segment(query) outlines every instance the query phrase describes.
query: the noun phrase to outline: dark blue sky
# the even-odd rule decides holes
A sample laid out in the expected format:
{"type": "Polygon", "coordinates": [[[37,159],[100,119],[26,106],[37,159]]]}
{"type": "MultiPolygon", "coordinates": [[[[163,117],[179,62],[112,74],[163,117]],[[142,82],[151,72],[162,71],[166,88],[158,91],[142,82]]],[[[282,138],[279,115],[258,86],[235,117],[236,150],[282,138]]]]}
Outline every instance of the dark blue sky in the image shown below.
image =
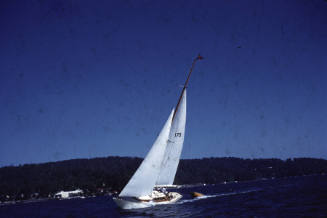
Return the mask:
{"type": "Polygon", "coordinates": [[[312,157],[327,158],[327,51],[327,2],[322,0],[275,1],[229,1],[136,1],[63,1],[1,1],[0,9],[0,166],[16,164],[55,161],[64,159],[102,157],[112,155],[144,157],[176,103],[193,58],[200,52],[206,58],[197,64],[189,83],[186,134],[182,158],[190,158],[234,156],[245,158],[265,158],[312,157]]]}

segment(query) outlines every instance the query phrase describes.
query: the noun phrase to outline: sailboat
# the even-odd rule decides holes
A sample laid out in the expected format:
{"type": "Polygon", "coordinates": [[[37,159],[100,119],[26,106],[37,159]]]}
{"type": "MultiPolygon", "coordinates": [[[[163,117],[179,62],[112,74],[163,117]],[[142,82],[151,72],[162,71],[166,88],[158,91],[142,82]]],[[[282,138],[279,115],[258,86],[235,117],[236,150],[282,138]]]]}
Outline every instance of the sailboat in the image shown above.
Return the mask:
{"type": "Polygon", "coordinates": [[[163,188],[157,188],[159,187],[172,186],[173,184],[180,158],[184,140],[185,127],[186,121],[186,90],[189,79],[196,62],[204,58],[202,56],[198,55],[193,61],[192,65],[181,93],[176,106],[171,112],[161,131],[150,150],[137,170],[117,197],[113,198],[117,205],[123,209],[130,209],[143,208],[153,206],[160,204],[167,204],[176,202],[183,196],[176,192],[168,192],[163,188]]]}

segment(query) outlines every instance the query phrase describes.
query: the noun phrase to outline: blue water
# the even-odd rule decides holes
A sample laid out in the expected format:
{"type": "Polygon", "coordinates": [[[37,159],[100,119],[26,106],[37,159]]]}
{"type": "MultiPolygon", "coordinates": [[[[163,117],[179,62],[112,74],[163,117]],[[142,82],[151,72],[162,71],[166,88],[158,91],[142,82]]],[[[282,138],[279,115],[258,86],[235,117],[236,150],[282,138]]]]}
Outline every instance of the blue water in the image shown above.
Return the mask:
{"type": "Polygon", "coordinates": [[[160,205],[150,208],[125,211],[117,208],[115,204],[110,196],[97,197],[81,199],[57,200],[46,200],[37,202],[21,203],[0,206],[0,217],[108,217],[214,217],[327,217],[327,175],[317,175],[315,176],[307,176],[279,179],[273,179],[245,182],[188,187],[177,189],[184,196],[180,201],[175,204],[167,205],[160,205]],[[206,195],[203,199],[192,199],[189,193],[195,191],[200,192],[206,195]]]}

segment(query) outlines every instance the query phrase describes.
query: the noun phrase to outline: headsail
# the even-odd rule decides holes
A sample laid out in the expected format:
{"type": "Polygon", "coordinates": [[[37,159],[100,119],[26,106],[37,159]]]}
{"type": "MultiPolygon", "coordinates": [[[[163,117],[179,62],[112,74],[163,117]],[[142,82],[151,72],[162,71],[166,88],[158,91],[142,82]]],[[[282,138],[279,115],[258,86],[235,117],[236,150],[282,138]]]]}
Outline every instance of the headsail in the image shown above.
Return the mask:
{"type": "Polygon", "coordinates": [[[135,173],[124,188],[119,195],[126,197],[128,196],[137,197],[149,195],[151,194],[154,187],[159,174],[161,168],[161,164],[164,156],[167,143],[167,139],[168,139],[171,127],[172,119],[174,113],[173,109],[169,117],[160,133],[149,152],[135,173]]]}
{"type": "Polygon", "coordinates": [[[164,158],[161,166],[161,170],[157,182],[156,180],[156,185],[171,185],[173,184],[179,162],[183,146],[185,130],[186,118],[186,90],[189,79],[193,69],[197,60],[202,60],[203,58],[202,56],[198,55],[193,61],[191,68],[183,88],[176,107],[173,117],[171,129],[169,134],[169,138],[166,149],[164,158]]]}

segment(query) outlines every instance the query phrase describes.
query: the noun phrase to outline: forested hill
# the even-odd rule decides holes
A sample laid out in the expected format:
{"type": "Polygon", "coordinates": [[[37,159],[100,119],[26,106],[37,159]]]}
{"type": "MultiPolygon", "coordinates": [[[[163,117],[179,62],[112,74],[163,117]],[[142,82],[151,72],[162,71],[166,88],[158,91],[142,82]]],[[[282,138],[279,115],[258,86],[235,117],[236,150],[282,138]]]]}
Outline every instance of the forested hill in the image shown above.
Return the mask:
{"type": "MultiPolygon", "coordinates": [[[[122,157],[106,157],[108,158],[78,159],[39,164],[27,164],[20,166],[12,166],[0,168],[0,201],[16,200],[33,198],[50,197],[55,193],[61,190],[73,190],[79,188],[83,190],[86,195],[103,194],[115,191],[120,191],[141,163],[142,158],[122,157]]],[[[327,160],[322,159],[302,158],[288,159],[284,161],[279,159],[251,159],[229,158],[204,158],[202,159],[191,159],[181,160],[175,180],[175,184],[184,184],[207,183],[207,184],[220,183],[226,181],[240,181],[253,180],[265,178],[276,178],[292,176],[316,174],[327,174],[327,160]]]]}

